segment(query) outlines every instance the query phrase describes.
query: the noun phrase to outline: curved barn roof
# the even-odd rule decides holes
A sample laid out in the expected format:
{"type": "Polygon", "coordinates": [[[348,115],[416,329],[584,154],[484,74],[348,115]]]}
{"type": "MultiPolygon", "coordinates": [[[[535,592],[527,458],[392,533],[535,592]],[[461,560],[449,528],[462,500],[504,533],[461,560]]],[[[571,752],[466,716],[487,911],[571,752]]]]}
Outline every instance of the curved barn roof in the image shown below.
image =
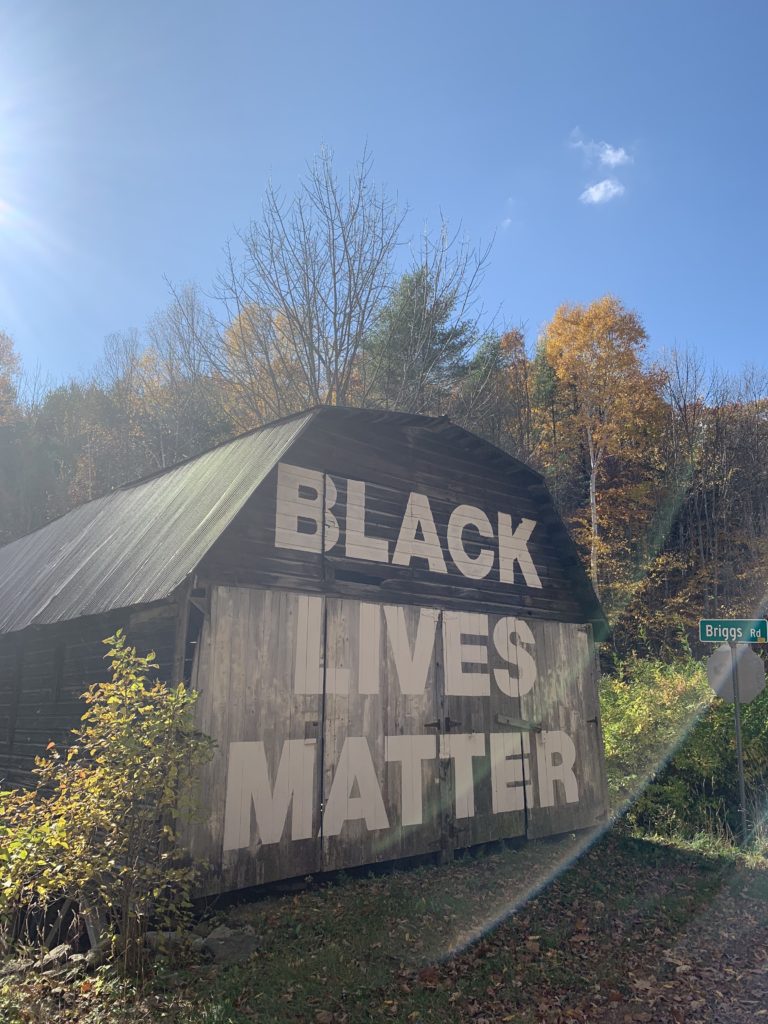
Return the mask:
{"type": "MultiPolygon", "coordinates": [[[[318,417],[337,420],[344,429],[354,429],[354,419],[377,420],[439,433],[447,443],[488,446],[508,468],[525,472],[551,505],[551,499],[539,473],[443,417],[438,418],[375,410],[354,410],[337,407],[319,407],[260,428],[168,469],[129,484],[74,509],[41,528],[0,548],[0,635],[39,625],[46,625],[166,599],[193,573],[207,552],[310,423],[318,417]]],[[[564,525],[561,537],[587,620],[592,620],[603,634],[608,626],[564,525]]]]}
{"type": "Polygon", "coordinates": [[[35,624],[48,624],[167,598],[187,577],[314,415],[310,412],[242,436],[175,467],[123,487],[76,508],[34,532],[0,548],[0,633],[17,631],[35,624]]]}

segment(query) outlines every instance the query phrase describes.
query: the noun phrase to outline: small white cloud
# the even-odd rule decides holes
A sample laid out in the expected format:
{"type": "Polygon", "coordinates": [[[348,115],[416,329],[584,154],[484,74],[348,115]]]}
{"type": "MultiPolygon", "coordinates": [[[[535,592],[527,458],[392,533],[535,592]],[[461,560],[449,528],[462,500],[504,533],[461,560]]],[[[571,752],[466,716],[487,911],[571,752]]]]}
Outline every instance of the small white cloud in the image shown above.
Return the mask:
{"type": "Polygon", "coordinates": [[[612,178],[607,178],[585,189],[579,197],[581,202],[585,204],[599,204],[607,202],[623,194],[625,190],[624,186],[617,180],[612,178]]]}
{"type": "Polygon", "coordinates": [[[575,128],[570,135],[570,147],[580,150],[588,161],[597,162],[604,166],[615,167],[633,162],[632,157],[623,147],[616,147],[604,141],[599,142],[584,139],[579,129],[575,128]]]}
{"type": "Polygon", "coordinates": [[[607,143],[603,142],[599,144],[599,159],[601,164],[610,167],[617,167],[631,162],[632,158],[623,147],[616,148],[607,143]]]}
{"type": "Polygon", "coordinates": [[[501,221],[501,229],[506,230],[512,225],[512,219],[509,217],[506,218],[501,221]]]}

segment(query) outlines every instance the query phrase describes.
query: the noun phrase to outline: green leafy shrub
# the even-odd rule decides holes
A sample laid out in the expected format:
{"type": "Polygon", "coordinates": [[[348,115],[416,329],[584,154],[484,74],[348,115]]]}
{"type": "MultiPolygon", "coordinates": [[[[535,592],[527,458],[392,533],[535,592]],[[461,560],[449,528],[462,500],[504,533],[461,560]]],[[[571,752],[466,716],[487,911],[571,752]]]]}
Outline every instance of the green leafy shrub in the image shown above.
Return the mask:
{"type": "Polygon", "coordinates": [[[36,763],[37,787],[30,791],[0,792],[0,919],[7,926],[20,915],[45,917],[46,908],[67,899],[110,920],[113,950],[129,969],[138,963],[143,929],[152,917],[169,927],[189,906],[196,870],[179,841],[176,828],[181,818],[193,814],[197,769],[211,757],[212,742],[195,730],[194,705],[198,695],[181,684],[174,688],[148,678],[156,666],[153,652],[140,657],[120,630],[106,641],[112,681],[95,684],[83,695],[87,708],[67,750],[61,751],[52,743],[36,763]]]}
{"type": "Polygon", "coordinates": [[[659,772],[713,697],[703,666],[690,658],[670,664],[633,656],[618,664],[616,675],[603,677],[601,681],[601,709],[609,787],[615,807],[634,795],[649,778],[659,772]]]}
{"type": "MultiPolygon", "coordinates": [[[[601,680],[601,699],[608,779],[614,808],[632,800],[626,812],[629,823],[643,831],[690,837],[701,832],[731,836],[738,830],[738,787],[732,707],[715,697],[707,682],[705,664],[689,657],[670,663],[633,656],[620,663],[616,675],[601,680]]],[[[764,691],[753,703],[742,707],[745,771],[753,828],[758,825],[768,782],[768,691],[764,691]]]]}

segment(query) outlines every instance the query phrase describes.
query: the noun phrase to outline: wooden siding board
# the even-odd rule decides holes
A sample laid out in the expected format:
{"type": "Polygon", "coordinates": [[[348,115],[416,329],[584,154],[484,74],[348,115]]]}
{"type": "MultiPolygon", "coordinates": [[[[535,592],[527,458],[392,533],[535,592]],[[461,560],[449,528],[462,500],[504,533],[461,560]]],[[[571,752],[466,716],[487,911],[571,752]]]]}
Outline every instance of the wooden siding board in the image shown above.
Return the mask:
{"type": "Polygon", "coordinates": [[[156,608],[141,609],[140,613],[128,611],[44,627],[37,627],[0,639],[0,668],[0,714],[3,709],[3,694],[13,694],[13,741],[9,745],[6,731],[0,749],[0,778],[6,786],[28,786],[34,781],[32,771],[35,756],[42,754],[50,740],[62,746],[67,744],[85,709],[80,697],[90,684],[107,678],[109,667],[104,658],[106,649],[101,641],[122,625],[129,640],[142,654],[154,649],[160,666],[159,678],[171,679],[173,661],[175,610],[172,606],[163,605],[156,608]],[[23,655],[23,673],[19,675],[18,664],[14,650],[23,655]]]}
{"type": "MultiPolygon", "coordinates": [[[[447,796],[439,756],[439,727],[435,725],[441,717],[441,700],[439,680],[440,634],[438,620],[435,630],[435,641],[423,691],[412,694],[404,693],[399,679],[391,641],[386,628],[382,627],[382,642],[385,652],[382,676],[382,697],[388,720],[388,734],[395,736],[420,734],[433,737],[438,759],[422,762],[420,775],[414,784],[421,787],[422,801],[422,825],[403,825],[402,780],[403,768],[392,763],[387,765],[390,789],[388,806],[392,807],[392,817],[399,826],[397,831],[402,856],[412,856],[441,849],[443,844],[444,807],[447,796]]],[[[421,609],[417,607],[402,606],[411,650],[415,643],[421,609]]]]}
{"type": "MultiPolygon", "coordinates": [[[[520,719],[520,696],[504,694],[494,680],[496,670],[511,669],[513,660],[508,639],[503,646],[503,658],[495,649],[493,638],[496,623],[503,617],[482,615],[488,630],[476,635],[484,638],[488,656],[487,664],[475,663],[475,672],[488,676],[488,697],[481,700],[471,696],[457,696],[447,692],[446,671],[441,672],[440,681],[442,693],[443,715],[441,726],[442,736],[457,733],[484,737],[484,755],[472,759],[474,816],[465,818],[455,818],[456,789],[456,769],[452,761],[446,772],[446,778],[450,791],[447,797],[447,812],[451,821],[450,830],[453,848],[462,848],[503,838],[525,835],[526,819],[524,803],[519,811],[495,813],[493,807],[494,775],[491,762],[491,735],[501,733],[510,733],[508,757],[522,757],[522,741],[520,736],[499,720],[499,716],[520,719]]],[[[441,634],[444,653],[445,647],[445,616],[458,614],[451,611],[444,613],[441,634]]]]}
{"type": "Polygon", "coordinates": [[[536,800],[529,814],[528,835],[535,838],[593,826],[603,818],[606,810],[602,752],[598,728],[590,719],[597,700],[590,639],[586,629],[577,625],[558,623],[533,623],[538,663],[538,680],[531,693],[521,701],[524,715],[543,723],[545,731],[562,730],[570,736],[575,746],[579,802],[568,802],[564,785],[559,780],[553,784],[554,804],[542,807],[542,793],[550,791],[548,760],[538,756],[545,738],[541,733],[535,737],[530,763],[536,800]]]}
{"type": "MultiPolygon", "coordinates": [[[[231,743],[263,742],[272,786],[275,782],[285,740],[306,736],[308,724],[321,721],[321,695],[295,695],[291,686],[296,669],[297,630],[301,627],[297,595],[281,592],[215,587],[211,599],[211,614],[204,624],[194,685],[201,691],[197,716],[202,730],[216,739],[217,747],[211,764],[203,771],[201,788],[208,808],[203,822],[190,827],[193,854],[210,865],[200,887],[203,893],[225,892],[314,871],[319,863],[319,804],[316,781],[311,839],[290,839],[292,808],[288,813],[281,842],[262,844],[251,807],[249,847],[223,851],[231,743]]],[[[320,773],[315,765],[315,781],[320,773]]]]}
{"type": "MultiPolygon", "coordinates": [[[[434,646],[423,690],[415,693],[404,693],[399,679],[394,652],[383,620],[384,610],[379,605],[378,670],[378,693],[361,693],[361,668],[360,601],[328,599],[327,604],[327,628],[329,661],[350,669],[350,684],[346,694],[328,693],[326,697],[323,802],[327,802],[330,789],[336,776],[347,737],[362,738],[368,743],[384,805],[388,828],[369,831],[363,820],[348,821],[339,835],[323,836],[323,870],[396,859],[439,849],[441,832],[441,784],[437,757],[421,762],[416,784],[421,788],[422,824],[403,824],[403,764],[394,759],[386,761],[386,737],[423,736],[434,739],[437,754],[437,731],[426,724],[439,718],[434,646]]],[[[413,652],[417,634],[420,609],[406,606],[402,611],[409,642],[413,652]]],[[[400,616],[400,610],[392,605],[391,615],[400,616]]]]}

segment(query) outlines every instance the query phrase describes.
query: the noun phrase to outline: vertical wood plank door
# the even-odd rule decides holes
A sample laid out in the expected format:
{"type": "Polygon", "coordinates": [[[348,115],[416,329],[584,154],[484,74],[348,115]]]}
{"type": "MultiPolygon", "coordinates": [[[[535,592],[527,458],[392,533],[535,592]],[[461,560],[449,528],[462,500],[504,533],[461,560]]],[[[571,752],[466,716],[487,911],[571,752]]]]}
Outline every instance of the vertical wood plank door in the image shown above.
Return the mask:
{"type": "Polygon", "coordinates": [[[396,859],[440,849],[443,830],[440,769],[438,755],[437,645],[439,614],[435,609],[375,604],[351,600],[327,599],[327,648],[323,778],[322,867],[326,870],[396,859]]]}
{"type": "Polygon", "coordinates": [[[521,688],[531,685],[530,631],[527,623],[511,617],[490,616],[474,612],[446,611],[442,613],[442,645],[439,681],[442,710],[440,747],[443,764],[448,821],[448,846],[458,848],[526,834],[526,783],[530,782],[524,758],[526,739],[519,730],[521,688]]]}
{"type": "Polygon", "coordinates": [[[225,586],[212,588],[211,609],[201,636],[193,682],[199,690],[199,727],[216,740],[216,753],[202,780],[206,816],[192,830],[192,852],[211,864],[202,891],[223,892],[276,880],[521,836],[540,837],[593,826],[604,816],[606,801],[594,652],[588,630],[583,626],[399,604],[225,586]]]}
{"type": "Polygon", "coordinates": [[[599,696],[594,654],[588,627],[556,622],[533,622],[531,628],[535,637],[537,677],[534,687],[521,699],[522,715],[541,724],[541,731],[531,735],[531,755],[529,760],[534,798],[528,820],[528,837],[536,838],[594,826],[605,819],[607,804],[599,714],[599,696]]]}
{"type": "Polygon", "coordinates": [[[224,892],[317,871],[320,860],[320,751],[322,731],[322,599],[284,592],[215,586],[212,591],[210,616],[203,630],[195,682],[200,692],[198,715],[201,730],[216,739],[215,755],[201,778],[206,817],[193,831],[193,853],[211,864],[203,886],[207,892],[224,892]]]}

